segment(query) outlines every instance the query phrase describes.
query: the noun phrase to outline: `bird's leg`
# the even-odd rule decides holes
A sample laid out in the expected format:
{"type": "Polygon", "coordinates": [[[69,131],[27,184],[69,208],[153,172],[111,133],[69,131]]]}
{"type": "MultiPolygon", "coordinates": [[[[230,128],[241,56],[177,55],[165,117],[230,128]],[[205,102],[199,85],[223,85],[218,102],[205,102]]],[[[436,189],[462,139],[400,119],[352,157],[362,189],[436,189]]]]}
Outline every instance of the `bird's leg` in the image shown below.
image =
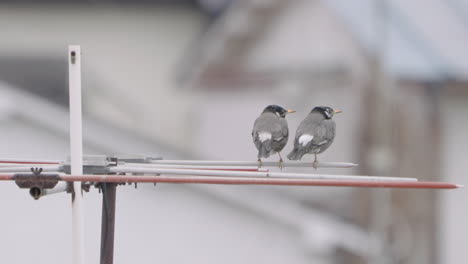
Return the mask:
{"type": "Polygon", "coordinates": [[[314,161],[312,165],[314,169],[317,169],[318,168],[318,164],[317,155],[316,153],[314,154],[315,158],[314,161]]]}
{"type": "Polygon", "coordinates": [[[283,160],[280,154],[280,152],[278,152],[279,158],[280,158],[279,161],[279,167],[282,171],[283,167],[283,160]]]}
{"type": "Polygon", "coordinates": [[[258,168],[261,168],[262,166],[262,162],[260,158],[258,158],[258,162],[259,164],[258,168]]]}

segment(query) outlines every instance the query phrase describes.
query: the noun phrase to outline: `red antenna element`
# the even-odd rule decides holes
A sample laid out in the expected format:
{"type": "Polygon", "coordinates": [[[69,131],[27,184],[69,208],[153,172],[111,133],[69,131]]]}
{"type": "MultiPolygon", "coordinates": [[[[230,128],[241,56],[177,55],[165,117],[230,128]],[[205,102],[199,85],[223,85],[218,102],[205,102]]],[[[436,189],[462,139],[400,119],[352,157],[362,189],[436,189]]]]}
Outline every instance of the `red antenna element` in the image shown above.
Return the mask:
{"type": "MultiPolygon", "coordinates": [[[[383,188],[398,188],[421,189],[454,189],[464,187],[460,185],[444,182],[432,182],[404,181],[400,182],[396,181],[390,181],[334,180],[322,180],[298,178],[254,177],[239,177],[217,176],[143,176],[121,175],[60,175],[58,180],[63,181],[72,182],[76,181],[87,182],[110,183],[164,183],[187,184],[210,184],[233,185],[272,185],[295,186],[319,186],[342,187],[360,187],[383,188]]],[[[0,180],[13,180],[14,174],[0,174],[0,180]]]]}

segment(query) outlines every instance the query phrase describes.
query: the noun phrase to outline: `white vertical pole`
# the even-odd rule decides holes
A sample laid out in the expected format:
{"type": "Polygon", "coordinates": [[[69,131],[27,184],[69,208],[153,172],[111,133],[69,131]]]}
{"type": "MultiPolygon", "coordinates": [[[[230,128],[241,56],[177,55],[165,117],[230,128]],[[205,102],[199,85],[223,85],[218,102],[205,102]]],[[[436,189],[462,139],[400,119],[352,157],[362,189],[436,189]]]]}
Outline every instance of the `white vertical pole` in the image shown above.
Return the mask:
{"type": "MultiPolygon", "coordinates": [[[[82,117],[81,94],[81,53],[80,46],[74,45],[70,45],[68,51],[69,75],[69,91],[70,125],[70,151],[71,173],[73,175],[83,175],[83,157],[82,134],[82,117]]],[[[84,215],[82,199],[81,182],[73,182],[74,194],[72,197],[72,240],[73,264],[84,264],[84,215]]]]}

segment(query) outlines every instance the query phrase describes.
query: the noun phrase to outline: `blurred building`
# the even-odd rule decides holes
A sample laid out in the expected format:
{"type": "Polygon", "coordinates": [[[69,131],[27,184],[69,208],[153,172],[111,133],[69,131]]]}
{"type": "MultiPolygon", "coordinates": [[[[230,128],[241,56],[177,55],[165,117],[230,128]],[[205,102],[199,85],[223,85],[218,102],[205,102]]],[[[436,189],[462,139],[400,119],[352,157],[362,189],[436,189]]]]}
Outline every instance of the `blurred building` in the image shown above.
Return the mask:
{"type": "MultiPolygon", "coordinates": [[[[0,79],[8,88],[1,89],[0,111],[4,119],[2,156],[60,159],[67,155],[67,87],[66,48],[68,44],[80,44],[83,52],[83,74],[86,154],[136,154],[161,155],[166,158],[189,157],[244,160],[257,158],[250,134],[253,121],[266,105],[274,103],[299,111],[288,117],[291,133],[314,105],[328,105],[344,110],[344,114],[336,117],[338,130],[334,145],[319,159],[330,161],[347,161],[359,163],[359,168],[352,170],[324,170],[319,173],[394,175],[429,180],[448,180],[463,184],[461,164],[466,156],[464,133],[467,128],[463,113],[468,112],[467,95],[468,58],[464,49],[468,43],[468,5],[461,0],[393,1],[278,0],[129,1],[108,2],[58,1],[12,3],[0,0],[0,28],[3,34],[0,49],[0,79]]],[[[156,260],[203,263],[256,262],[285,263],[458,263],[466,240],[463,224],[468,217],[459,201],[466,197],[466,192],[360,190],[332,188],[285,188],[159,185],[154,189],[147,187],[138,192],[122,186],[117,211],[116,261],[150,263],[156,260]]],[[[32,202],[12,184],[3,191],[19,200],[18,205],[8,204],[12,219],[5,223],[13,226],[19,214],[23,217],[40,216],[39,222],[52,229],[58,225],[63,232],[51,236],[47,244],[61,243],[66,256],[70,255],[64,241],[69,238],[67,205],[63,195],[32,202]],[[60,221],[46,222],[53,210],[60,210],[60,221]]],[[[97,260],[100,197],[95,193],[88,194],[89,218],[89,260],[97,260]]],[[[26,238],[15,233],[21,227],[18,223],[8,236],[15,238],[11,258],[26,238]]],[[[291,139],[282,156],[291,150],[291,139]]],[[[29,241],[23,248],[32,248],[34,243],[29,241]]],[[[41,258],[39,247],[33,256],[41,258]]]]}
{"type": "MultiPolygon", "coordinates": [[[[209,30],[205,40],[196,48],[192,69],[186,77],[192,89],[205,93],[204,112],[206,125],[201,127],[202,146],[209,146],[206,151],[216,158],[220,152],[233,158],[246,155],[254,156],[254,150],[247,152],[244,145],[225,139],[234,128],[247,132],[255,117],[252,112],[260,112],[263,106],[273,102],[307,113],[315,105],[333,105],[345,110],[345,115],[336,118],[338,123],[338,135],[333,147],[321,156],[326,159],[354,161],[360,163],[360,174],[395,175],[413,177],[423,180],[448,180],[464,183],[465,179],[456,176],[466,152],[454,140],[462,140],[461,104],[466,104],[467,59],[464,50],[468,42],[467,15],[468,6],[462,1],[362,1],[356,2],[334,1],[299,1],[239,1],[209,30]],[[239,108],[250,110],[242,113],[239,108]]],[[[302,201],[314,201],[344,217],[365,226],[388,245],[385,251],[354,259],[343,253],[346,263],[361,263],[367,258],[373,263],[457,263],[463,234],[460,230],[467,215],[453,202],[465,195],[462,191],[452,193],[399,191],[365,191],[348,193],[348,199],[342,199],[344,191],[322,193],[322,199],[303,196],[302,201]]],[[[298,115],[290,117],[290,124],[297,124],[303,117],[298,115]]],[[[245,143],[250,136],[243,134],[245,143]]]]}
{"type": "Polygon", "coordinates": [[[108,4],[97,2],[93,4],[82,1],[47,1],[35,4],[11,4],[5,3],[0,6],[0,28],[3,33],[0,51],[0,60],[1,78],[31,92],[44,96],[63,105],[67,105],[68,92],[64,88],[67,82],[66,56],[65,49],[69,44],[81,44],[83,53],[83,63],[84,111],[91,114],[135,130],[150,137],[161,136],[164,141],[180,147],[187,143],[186,124],[177,120],[187,120],[192,104],[189,95],[175,92],[172,73],[188,46],[202,30],[209,17],[191,1],[155,1],[154,5],[146,1],[124,1],[108,4]],[[25,75],[17,75],[18,68],[25,70],[25,75]]]}

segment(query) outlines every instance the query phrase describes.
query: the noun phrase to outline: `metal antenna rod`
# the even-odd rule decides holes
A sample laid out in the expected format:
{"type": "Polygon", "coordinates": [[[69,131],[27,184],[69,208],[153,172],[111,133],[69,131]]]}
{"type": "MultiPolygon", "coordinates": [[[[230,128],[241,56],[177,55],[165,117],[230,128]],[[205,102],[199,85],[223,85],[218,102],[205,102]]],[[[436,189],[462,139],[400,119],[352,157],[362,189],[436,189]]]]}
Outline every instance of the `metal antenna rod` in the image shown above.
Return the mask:
{"type": "MultiPolygon", "coordinates": [[[[170,165],[193,165],[216,166],[258,166],[258,161],[232,161],[210,160],[153,160],[149,163],[153,164],[170,165]]],[[[319,162],[318,165],[319,168],[350,168],[355,167],[358,165],[353,163],[347,162],[319,162]]],[[[283,162],[283,167],[308,167],[312,168],[312,162],[296,162],[287,161],[283,162]]],[[[261,163],[265,167],[277,167],[279,162],[270,162],[266,161],[261,163]]]]}
{"type": "MultiPolygon", "coordinates": [[[[360,180],[316,179],[304,178],[268,177],[255,177],[209,176],[189,176],[190,174],[185,174],[181,173],[181,176],[174,175],[168,176],[149,176],[127,175],[105,174],[81,175],[59,175],[59,181],[74,182],[78,181],[85,182],[112,183],[161,183],[184,184],[212,184],[235,185],[270,185],[293,186],[324,186],[347,187],[389,188],[433,189],[453,189],[462,188],[465,186],[446,182],[430,182],[408,181],[382,181],[370,180],[366,181],[360,180]]],[[[15,180],[15,174],[0,174],[0,181],[15,180]]]]}
{"type": "Polygon", "coordinates": [[[390,177],[370,176],[348,175],[338,175],[316,174],[294,173],[288,173],[264,171],[251,172],[249,171],[223,171],[207,170],[185,169],[159,168],[137,167],[131,167],[119,166],[110,168],[109,171],[113,173],[135,173],[158,174],[187,175],[210,176],[244,177],[280,177],[317,179],[326,180],[342,180],[383,181],[409,181],[416,182],[417,178],[390,177]]]}
{"type": "Polygon", "coordinates": [[[57,160],[44,160],[26,159],[12,159],[8,158],[8,159],[3,158],[1,159],[0,160],[0,164],[4,165],[5,164],[26,164],[30,165],[41,164],[41,165],[48,164],[60,164],[61,161],[57,160]]]}
{"type": "MultiPolygon", "coordinates": [[[[68,48],[69,82],[69,89],[70,121],[70,152],[71,174],[83,174],[83,157],[82,134],[82,116],[81,93],[81,51],[80,46],[72,45],[68,48]]],[[[78,181],[73,183],[72,204],[72,238],[73,264],[84,264],[84,214],[82,199],[83,199],[81,187],[81,182],[78,181]]]]}
{"type": "Polygon", "coordinates": [[[31,171],[31,167],[40,167],[42,170],[42,172],[63,172],[63,167],[59,165],[49,166],[51,165],[43,166],[23,166],[1,167],[0,165],[0,173],[11,172],[29,172],[31,171]]]}

